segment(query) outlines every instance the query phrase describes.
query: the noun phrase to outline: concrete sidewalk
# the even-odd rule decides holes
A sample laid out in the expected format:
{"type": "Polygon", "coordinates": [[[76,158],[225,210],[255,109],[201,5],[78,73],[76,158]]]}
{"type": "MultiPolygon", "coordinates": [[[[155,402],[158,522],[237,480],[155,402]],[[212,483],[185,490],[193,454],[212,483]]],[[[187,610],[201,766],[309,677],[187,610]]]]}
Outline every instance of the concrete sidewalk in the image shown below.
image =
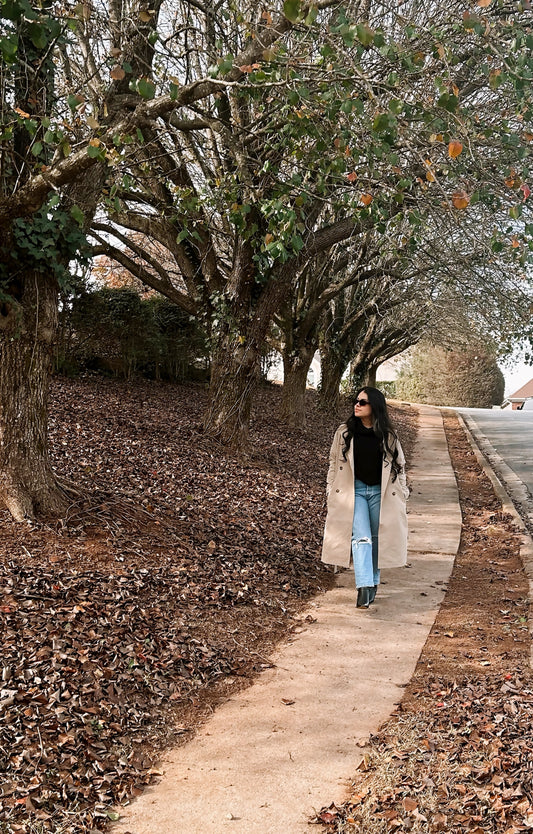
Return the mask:
{"type": "Polygon", "coordinates": [[[276,668],[265,671],[252,686],[222,705],[188,745],[168,752],[161,765],[164,775],[159,783],[122,811],[121,821],[113,828],[114,834],[216,834],[227,831],[243,834],[297,834],[308,830],[306,821],[315,808],[346,798],[347,786],[363,755],[365,742],[391,714],[412,674],[440,604],[459,544],[461,521],[457,490],[439,410],[421,405],[419,437],[409,478],[414,489],[409,503],[409,567],[384,571],[376,602],[369,610],[356,610],[353,572],[340,573],[336,588],[315,600],[308,611],[316,621],[278,650],[273,659],[276,668]]]}

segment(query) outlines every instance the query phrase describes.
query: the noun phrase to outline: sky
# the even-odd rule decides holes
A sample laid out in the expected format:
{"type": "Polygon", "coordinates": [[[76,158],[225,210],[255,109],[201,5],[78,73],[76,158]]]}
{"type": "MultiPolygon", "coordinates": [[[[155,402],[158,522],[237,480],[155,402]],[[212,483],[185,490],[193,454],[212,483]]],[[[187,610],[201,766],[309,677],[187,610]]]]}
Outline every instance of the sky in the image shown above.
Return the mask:
{"type": "Polygon", "coordinates": [[[509,396],[532,379],[533,379],[533,365],[526,365],[521,356],[516,356],[511,358],[511,362],[504,364],[500,364],[501,369],[505,379],[505,395],[509,396]]]}

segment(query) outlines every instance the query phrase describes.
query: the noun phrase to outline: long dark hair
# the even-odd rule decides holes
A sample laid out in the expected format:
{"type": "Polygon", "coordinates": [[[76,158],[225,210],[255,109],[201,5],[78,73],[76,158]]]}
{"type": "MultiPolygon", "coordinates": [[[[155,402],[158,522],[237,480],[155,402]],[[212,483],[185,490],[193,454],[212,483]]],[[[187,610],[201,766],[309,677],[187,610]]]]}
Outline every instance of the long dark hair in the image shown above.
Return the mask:
{"type": "MultiPolygon", "coordinates": [[[[397,433],[390,419],[384,394],[379,389],[369,386],[365,386],[356,393],[353,404],[362,393],[366,396],[372,409],[373,431],[380,440],[384,459],[389,455],[391,459],[392,482],[394,482],[402,470],[402,466],[398,462],[398,451],[396,445],[397,433]]],[[[353,410],[346,422],[347,430],[343,435],[345,443],[343,450],[343,456],[345,460],[357,427],[361,422],[360,418],[355,416],[353,410]]]]}

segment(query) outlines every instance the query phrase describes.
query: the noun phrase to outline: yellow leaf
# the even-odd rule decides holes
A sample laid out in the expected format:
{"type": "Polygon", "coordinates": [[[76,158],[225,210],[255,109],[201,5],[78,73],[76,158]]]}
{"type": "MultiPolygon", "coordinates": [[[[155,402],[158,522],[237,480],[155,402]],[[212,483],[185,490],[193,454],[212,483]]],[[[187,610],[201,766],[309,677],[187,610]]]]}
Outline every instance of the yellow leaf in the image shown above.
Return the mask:
{"type": "Polygon", "coordinates": [[[491,5],[490,4],[492,0],[477,0],[477,6],[482,8],[486,8],[491,5]]]}
{"type": "Polygon", "coordinates": [[[516,237],[513,237],[511,243],[511,244],[513,248],[517,248],[521,245],[516,237]]]}
{"type": "Polygon", "coordinates": [[[267,245],[273,241],[274,240],[274,236],[270,233],[267,233],[264,239],[265,244],[267,245]]]}
{"type": "Polygon", "coordinates": [[[455,96],[458,97],[459,97],[459,89],[457,85],[453,84],[452,86],[452,90],[455,96]]]}
{"type": "Polygon", "coordinates": [[[360,199],[364,206],[368,206],[372,201],[373,200],[373,196],[369,193],[365,193],[361,195],[360,199]]]}
{"type": "Polygon", "coordinates": [[[441,59],[444,59],[445,55],[445,50],[443,45],[439,43],[438,48],[438,54],[441,59]]]}
{"type": "Polygon", "coordinates": [[[462,153],[463,147],[462,143],[457,140],[450,140],[448,147],[448,153],[450,158],[454,159],[458,157],[462,153]]]}
{"type": "Polygon", "coordinates": [[[457,209],[461,210],[467,208],[468,204],[469,206],[470,199],[464,190],[453,194],[452,199],[453,206],[457,209]]]}
{"type": "Polygon", "coordinates": [[[138,15],[140,20],[144,22],[148,22],[150,21],[153,14],[153,10],[141,10],[138,15]]]}
{"type": "Polygon", "coordinates": [[[428,169],[428,170],[426,173],[426,180],[430,182],[433,182],[437,179],[431,170],[432,169],[428,169]]]}
{"type": "Polygon", "coordinates": [[[95,147],[99,147],[101,143],[99,139],[98,138],[94,138],[89,141],[89,145],[95,147]]]}
{"type": "Polygon", "coordinates": [[[92,129],[96,129],[100,126],[98,120],[93,116],[88,116],[86,121],[87,121],[88,126],[92,128],[92,129]]]}
{"type": "Polygon", "coordinates": [[[266,10],[264,11],[263,11],[261,16],[263,20],[265,20],[266,24],[270,26],[272,23],[272,16],[270,12],[266,10]]]}

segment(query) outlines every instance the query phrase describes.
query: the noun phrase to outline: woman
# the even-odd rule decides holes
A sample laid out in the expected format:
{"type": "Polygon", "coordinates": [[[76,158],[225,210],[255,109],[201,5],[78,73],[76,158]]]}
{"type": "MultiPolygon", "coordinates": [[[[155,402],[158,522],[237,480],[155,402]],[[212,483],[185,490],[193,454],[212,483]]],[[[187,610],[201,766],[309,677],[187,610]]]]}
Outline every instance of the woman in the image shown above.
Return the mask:
{"type": "Polygon", "coordinates": [[[406,501],[409,494],[405,474],[405,460],[401,446],[388,414],[385,397],[378,389],[368,386],[361,389],[356,396],[352,415],[336,431],[331,448],[327,485],[328,508],[323,541],[322,561],[347,568],[353,558],[357,595],[357,608],[367,608],[374,600],[380,580],[380,567],[405,566],[407,555],[407,528],[406,501]]]}

